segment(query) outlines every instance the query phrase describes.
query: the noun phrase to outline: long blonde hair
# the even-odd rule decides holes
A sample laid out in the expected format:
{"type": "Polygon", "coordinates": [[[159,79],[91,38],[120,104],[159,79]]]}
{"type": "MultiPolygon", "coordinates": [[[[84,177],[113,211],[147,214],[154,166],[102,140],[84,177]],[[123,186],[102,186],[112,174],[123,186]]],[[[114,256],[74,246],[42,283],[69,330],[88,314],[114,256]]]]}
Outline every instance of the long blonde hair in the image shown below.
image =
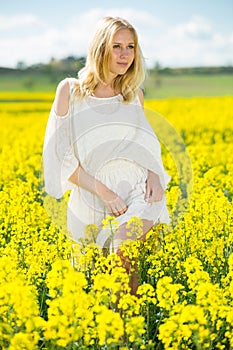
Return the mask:
{"type": "Polygon", "coordinates": [[[135,97],[138,92],[138,90],[145,78],[145,68],[144,61],[141,49],[138,43],[138,38],[137,33],[133,26],[127,21],[118,17],[115,18],[111,17],[104,17],[97,28],[96,32],[90,44],[85,67],[78,72],[78,81],[74,93],[78,98],[82,99],[89,95],[93,94],[98,84],[103,83],[107,80],[109,74],[111,45],[113,41],[113,37],[119,30],[124,29],[130,30],[134,38],[134,59],[131,65],[125,74],[117,76],[112,83],[112,87],[116,93],[120,93],[123,97],[123,101],[127,103],[131,102],[135,97]]]}

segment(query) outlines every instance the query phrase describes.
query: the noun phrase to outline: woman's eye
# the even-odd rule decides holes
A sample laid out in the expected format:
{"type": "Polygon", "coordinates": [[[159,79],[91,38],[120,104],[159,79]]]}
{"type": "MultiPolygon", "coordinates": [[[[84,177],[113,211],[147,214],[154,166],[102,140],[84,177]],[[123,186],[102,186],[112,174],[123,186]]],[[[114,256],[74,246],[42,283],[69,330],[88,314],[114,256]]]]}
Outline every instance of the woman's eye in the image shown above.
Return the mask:
{"type": "MultiPolygon", "coordinates": [[[[121,48],[122,47],[118,44],[114,44],[113,47],[115,49],[121,48]]],[[[127,48],[130,49],[134,49],[134,45],[128,45],[127,48]]]]}

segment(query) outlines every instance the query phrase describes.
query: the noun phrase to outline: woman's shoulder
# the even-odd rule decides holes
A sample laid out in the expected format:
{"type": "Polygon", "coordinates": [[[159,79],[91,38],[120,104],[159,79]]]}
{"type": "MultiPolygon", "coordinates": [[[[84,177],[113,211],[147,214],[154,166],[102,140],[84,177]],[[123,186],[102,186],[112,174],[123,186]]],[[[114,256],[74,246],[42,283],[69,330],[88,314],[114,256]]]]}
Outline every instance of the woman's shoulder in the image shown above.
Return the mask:
{"type": "Polygon", "coordinates": [[[142,89],[140,87],[138,90],[138,96],[140,103],[142,106],[143,108],[144,104],[144,94],[142,89]]]}
{"type": "Polygon", "coordinates": [[[136,91],[133,99],[130,103],[131,104],[142,107],[143,109],[144,105],[144,97],[143,90],[140,88],[139,87],[136,91]]]}
{"type": "Polygon", "coordinates": [[[75,86],[79,84],[79,83],[78,79],[70,77],[69,77],[60,81],[57,87],[57,93],[63,93],[61,92],[68,93],[75,87],[75,86]]]}
{"type": "Polygon", "coordinates": [[[57,87],[54,102],[54,109],[57,115],[62,116],[66,115],[69,108],[70,97],[73,89],[78,82],[78,80],[74,78],[66,78],[59,82],[59,83],[57,87]]]}

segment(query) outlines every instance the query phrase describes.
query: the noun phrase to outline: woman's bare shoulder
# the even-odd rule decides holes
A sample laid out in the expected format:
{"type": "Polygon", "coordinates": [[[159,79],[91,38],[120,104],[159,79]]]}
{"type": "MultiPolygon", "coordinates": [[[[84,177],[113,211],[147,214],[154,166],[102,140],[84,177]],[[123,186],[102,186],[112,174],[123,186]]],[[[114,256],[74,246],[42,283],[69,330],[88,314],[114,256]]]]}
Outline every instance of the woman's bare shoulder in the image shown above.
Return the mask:
{"type": "Polygon", "coordinates": [[[71,88],[72,85],[77,85],[79,83],[78,79],[74,78],[66,78],[62,80],[61,80],[58,85],[56,90],[56,94],[60,95],[63,94],[69,94],[69,92],[71,88]]]}
{"type": "Polygon", "coordinates": [[[140,87],[138,90],[138,95],[140,102],[143,108],[144,104],[144,94],[142,89],[140,87]]]}
{"type": "Polygon", "coordinates": [[[74,78],[66,78],[59,82],[59,83],[56,90],[56,93],[54,101],[54,109],[56,114],[60,116],[63,116],[67,114],[69,108],[70,92],[71,84],[77,84],[78,82],[78,80],[74,78]]]}

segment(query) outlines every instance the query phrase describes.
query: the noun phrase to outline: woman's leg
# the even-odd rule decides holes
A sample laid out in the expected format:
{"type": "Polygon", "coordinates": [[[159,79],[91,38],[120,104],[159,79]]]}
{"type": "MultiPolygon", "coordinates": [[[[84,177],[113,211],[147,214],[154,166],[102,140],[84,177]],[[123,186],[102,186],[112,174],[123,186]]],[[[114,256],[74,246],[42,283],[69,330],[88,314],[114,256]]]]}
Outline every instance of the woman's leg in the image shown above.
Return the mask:
{"type": "MultiPolygon", "coordinates": [[[[136,262],[135,263],[133,267],[133,271],[129,271],[131,270],[131,266],[130,262],[127,257],[124,257],[122,252],[118,246],[116,245],[121,241],[128,240],[130,236],[127,236],[127,231],[130,231],[126,229],[126,228],[127,222],[119,227],[119,230],[115,237],[115,243],[116,241],[115,249],[120,258],[121,258],[122,264],[125,268],[128,274],[130,274],[130,282],[131,294],[136,295],[137,289],[139,285],[139,281],[136,262]]],[[[134,237],[131,238],[134,240],[139,239],[143,241],[147,240],[146,239],[146,235],[150,230],[153,226],[153,221],[151,220],[142,219],[143,226],[142,228],[143,232],[142,236],[138,238],[134,237]]]]}

